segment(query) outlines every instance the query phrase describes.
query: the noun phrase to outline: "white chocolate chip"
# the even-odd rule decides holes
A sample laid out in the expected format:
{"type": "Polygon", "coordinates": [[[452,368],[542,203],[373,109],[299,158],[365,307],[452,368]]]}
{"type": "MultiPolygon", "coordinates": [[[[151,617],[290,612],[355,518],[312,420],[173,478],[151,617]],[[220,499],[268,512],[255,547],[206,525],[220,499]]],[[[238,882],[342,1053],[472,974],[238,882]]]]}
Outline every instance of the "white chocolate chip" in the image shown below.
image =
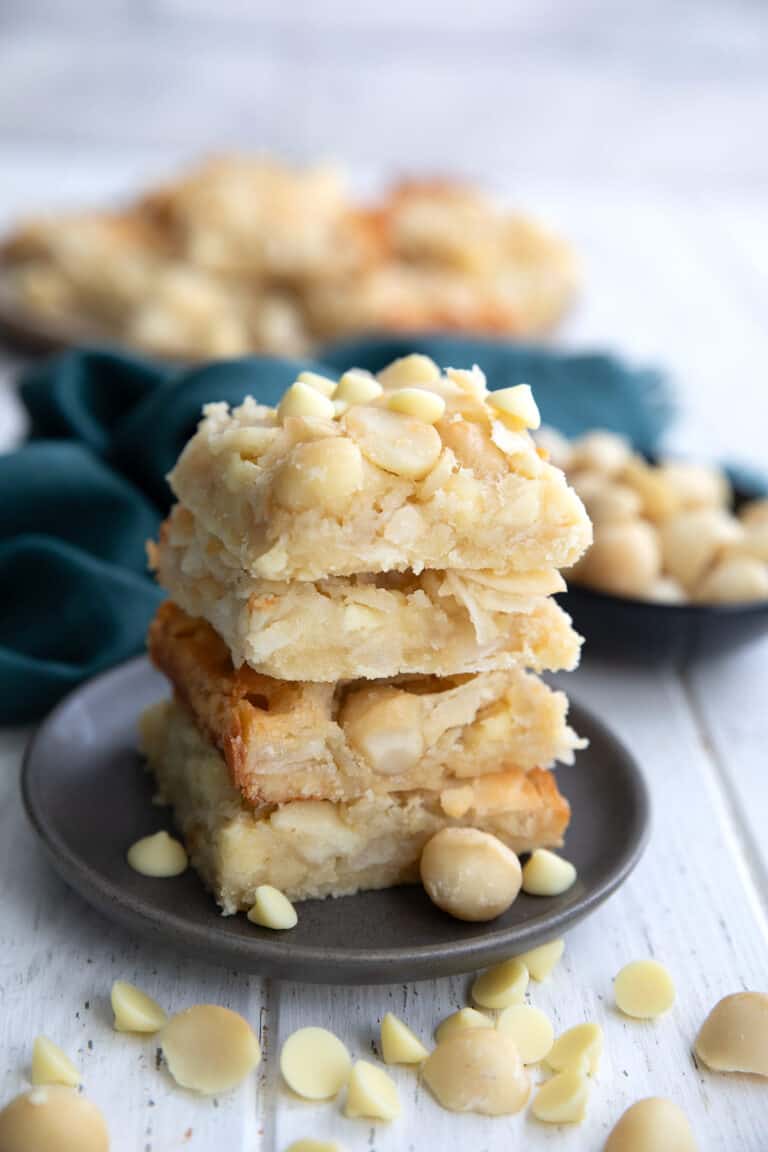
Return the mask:
{"type": "Polygon", "coordinates": [[[695,1048],[696,1056],[712,1070],[731,1072],[745,1072],[768,1077],[768,994],[753,992],[743,992],[727,996],[718,1002],[704,1021],[697,1038],[695,1048]]]}
{"type": "Polygon", "coordinates": [[[389,1121],[400,1115],[400,1103],[396,1085],[384,1070],[364,1060],[359,1060],[354,1064],[349,1079],[345,1110],[345,1115],[350,1118],[361,1117],[389,1121]]]}
{"type": "Polygon", "coordinates": [[[626,1015],[640,1019],[652,1019],[668,1011],[673,1005],[675,998],[675,988],[670,974],[664,966],[653,960],[644,960],[630,963],[620,970],[614,981],[614,993],[617,1006],[626,1015]]]}
{"type": "Polygon", "coordinates": [[[323,419],[332,420],[335,416],[335,408],[332,400],[306,383],[297,380],[284,394],[277,408],[279,418],[283,421],[289,417],[300,417],[306,419],[323,419]]]}
{"type": "Polygon", "coordinates": [[[541,422],[540,414],[529,385],[525,384],[518,385],[490,392],[487,397],[487,403],[505,419],[510,421],[516,427],[532,429],[538,429],[541,422]]]}
{"type": "Polygon", "coordinates": [[[559,1073],[541,1085],[532,1103],[532,1113],[540,1121],[553,1124],[574,1123],[581,1123],[584,1119],[590,1086],[586,1077],[578,1071],[571,1070],[559,1073]]]}
{"type": "Polygon", "coordinates": [[[442,450],[442,443],[438,432],[430,425],[402,414],[379,408],[360,406],[351,408],[342,419],[348,433],[356,442],[367,459],[383,470],[405,478],[414,480],[423,479],[435,465],[442,450]]]}
{"type": "Polygon", "coordinates": [[[254,904],[247,913],[247,919],[253,924],[275,930],[289,930],[296,926],[298,919],[296,911],[293,905],[281,891],[270,885],[260,885],[256,888],[254,904]]]}
{"type": "Polygon", "coordinates": [[[295,1032],[284,1042],[280,1057],[280,1067],[283,1078],[292,1091],[305,1099],[322,1100],[335,1097],[349,1079],[351,1064],[349,1052],[343,1043],[331,1032],[319,1027],[304,1027],[295,1032]]]}
{"type": "Polygon", "coordinates": [[[338,515],[348,509],[356,493],[362,489],[364,480],[362,455],[357,445],[346,437],[329,437],[297,445],[275,476],[274,495],[277,503],[293,511],[316,509],[338,515]]]}
{"type": "Polygon", "coordinates": [[[149,877],[162,878],[174,877],[183,873],[188,866],[188,858],[184,846],[165,831],[161,831],[153,835],[142,838],[129,847],[127,855],[128,864],[137,872],[149,877]]]}
{"type": "Polygon", "coordinates": [[[338,1142],[332,1141],[317,1140],[310,1138],[306,1138],[293,1142],[286,1150],[286,1152],[344,1152],[338,1142]]]}
{"type": "Polygon", "coordinates": [[[697,1146],[687,1118],[680,1108],[671,1101],[663,1098],[652,1097],[638,1101],[626,1110],[612,1130],[605,1145],[604,1152],[697,1152],[697,1146]]]}
{"type": "Polygon", "coordinates": [[[297,381],[307,385],[315,390],[325,397],[329,398],[333,397],[337,389],[337,381],[333,379],[311,371],[301,371],[297,377],[297,381]]]}
{"type": "Polygon", "coordinates": [[[350,604],[344,609],[343,618],[343,627],[345,631],[369,632],[387,625],[389,618],[383,611],[361,604],[350,604]]]}
{"type": "Polygon", "coordinates": [[[529,978],[528,970],[519,958],[512,958],[486,971],[476,978],[472,987],[472,998],[479,1006],[491,1009],[501,1009],[513,1004],[522,1002],[528,986],[529,978]]]}
{"type": "Polygon", "coordinates": [[[530,1082],[515,1044],[507,1037],[493,1028],[472,1028],[460,1030],[439,1043],[423,1066],[422,1077],[442,1107],[454,1112],[472,1112],[484,1115],[504,1115],[517,1113],[524,1107],[530,1094],[530,1082]]]}
{"type": "Polygon", "coordinates": [[[538,982],[546,981],[563,955],[565,944],[564,940],[558,939],[541,945],[522,954],[518,957],[525,965],[532,979],[538,982]]]}
{"type": "Polygon", "coordinates": [[[434,392],[416,387],[406,387],[393,392],[388,396],[388,407],[392,410],[425,422],[429,424],[434,424],[444,415],[446,406],[443,397],[434,392]]]}
{"type": "Polygon", "coordinates": [[[411,354],[396,360],[378,373],[378,379],[385,388],[402,387],[415,384],[427,384],[437,382],[440,378],[440,370],[435,362],[430,358],[421,354],[411,354]]]}
{"type": "Polygon", "coordinates": [[[444,828],[433,836],[423,848],[420,865],[422,883],[432,902],[451,915],[461,920],[482,922],[496,918],[509,908],[520,891],[521,869],[517,856],[497,837],[473,828],[444,828]]]}
{"type": "Polygon", "coordinates": [[[0,1149],[4,1152],[109,1152],[109,1136],[103,1116],[94,1104],[71,1088],[57,1085],[36,1088],[15,1097],[0,1112],[0,1149]]]}
{"type": "Polygon", "coordinates": [[[522,868],[522,888],[527,894],[539,896],[557,896],[569,890],[576,881],[577,873],[573,864],[547,849],[536,849],[522,868]]]}
{"type": "Polygon", "coordinates": [[[44,1036],[38,1036],[34,1042],[31,1066],[31,1080],[33,1085],[58,1084],[76,1088],[81,1082],[81,1077],[79,1071],[62,1049],[44,1036]]]}
{"type": "Polygon", "coordinates": [[[603,1047],[603,1031],[597,1023],[587,1022],[568,1029],[557,1038],[546,1058],[547,1063],[555,1072],[577,1071],[585,1075],[593,1076],[597,1074],[603,1047]]]}
{"type": "Polygon", "coordinates": [[[415,1034],[397,1017],[389,1011],[383,1018],[381,1024],[381,1048],[383,1060],[387,1064],[417,1064],[423,1062],[429,1055],[428,1051],[415,1034]]]}
{"type": "Polygon", "coordinates": [[[367,373],[354,369],[344,373],[339,382],[334,399],[348,406],[352,405],[367,404],[381,395],[383,391],[382,387],[374,377],[367,373]]]}
{"type": "Polygon", "coordinates": [[[524,1064],[534,1064],[545,1058],[552,1047],[554,1039],[554,1033],[552,1024],[548,1017],[540,1010],[527,1004],[514,1004],[503,1010],[497,1022],[497,1029],[511,1038],[516,1045],[524,1064]]]}
{"type": "Polygon", "coordinates": [[[241,1083],[260,1062],[261,1054],[257,1038],[247,1021],[240,1015],[228,1009],[212,1005],[198,1005],[172,1016],[159,1035],[159,1043],[171,1074],[179,1085],[205,1095],[213,1095],[229,1091],[241,1083]]]}
{"type": "Polygon", "coordinates": [[[452,1014],[440,1023],[435,1033],[436,1043],[442,1044],[457,1032],[468,1029],[479,1028],[494,1028],[493,1020],[485,1014],[471,1007],[465,1007],[452,1014]]]}
{"type": "Polygon", "coordinates": [[[152,1034],[160,1030],[167,1022],[167,1015],[157,1002],[135,986],[120,980],[113,982],[111,993],[111,1003],[114,1015],[114,1029],[119,1032],[140,1033],[152,1034]]]}

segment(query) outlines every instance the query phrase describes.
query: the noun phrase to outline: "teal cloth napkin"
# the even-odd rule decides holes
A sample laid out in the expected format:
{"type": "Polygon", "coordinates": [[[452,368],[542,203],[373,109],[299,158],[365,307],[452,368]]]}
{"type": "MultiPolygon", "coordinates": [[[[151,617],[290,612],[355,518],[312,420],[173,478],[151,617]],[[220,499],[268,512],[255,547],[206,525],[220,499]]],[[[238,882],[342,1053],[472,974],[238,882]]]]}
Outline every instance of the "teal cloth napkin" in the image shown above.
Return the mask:
{"type": "Polygon", "coordinates": [[[216,363],[184,371],[109,351],[77,349],[27,371],[19,389],[30,418],[30,441],[19,450],[0,458],[0,724],[20,723],[38,719],[62,696],[84,679],[143,650],[145,630],[162,595],[146,572],[145,542],[155,535],[172,499],[165,477],[197,423],[204,402],[239,403],[247,394],[273,404],[302,369],[339,373],[352,365],[376,371],[398,356],[417,349],[433,357],[442,367],[480,364],[494,389],[525,381],[532,385],[544,420],[571,437],[596,425],[624,433],[644,452],[656,450],[672,412],[668,385],[658,371],[630,368],[607,354],[572,354],[496,341],[432,335],[423,338],[358,340],[328,348],[314,361],[259,357],[216,363]]]}

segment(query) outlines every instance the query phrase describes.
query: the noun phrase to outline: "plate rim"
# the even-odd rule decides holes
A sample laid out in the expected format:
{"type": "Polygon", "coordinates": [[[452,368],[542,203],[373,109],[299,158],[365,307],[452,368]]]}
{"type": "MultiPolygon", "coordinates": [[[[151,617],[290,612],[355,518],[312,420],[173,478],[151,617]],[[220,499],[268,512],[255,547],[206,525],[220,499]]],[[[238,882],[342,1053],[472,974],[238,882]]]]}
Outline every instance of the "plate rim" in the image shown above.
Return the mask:
{"type": "Polygon", "coordinates": [[[90,677],[63,698],[38,726],[24,753],[21,771],[21,792],[26,816],[54,868],[68,886],[102,915],[178,951],[188,945],[200,960],[230,967],[239,961],[247,971],[305,982],[376,984],[427,979],[439,975],[465,973],[484,967],[516,950],[520,953],[547,936],[554,936],[598,908],[622,885],[640,860],[650,837],[651,799],[644,775],[631,751],[593,711],[571,697],[571,718],[578,725],[581,716],[621,762],[626,788],[633,797],[632,836],[620,847],[614,868],[576,902],[552,910],[542,909],[542,915],[526,922],[443,943],[418,945],[394,944],[389,948],[342,949],[291,943],[290,934],[272,939],[255,931],[251,937],[222,936],[216,941],[211,939],[211,927],[152,904],[101,875],[70,848],[39,810],[35,790],[35,774],[39,769],[40,751],[50,730],[86,691],[144,671],[155,671],[144,654],[90,677]],[[311,982],[304,974],[313,969],[311,982]]]}

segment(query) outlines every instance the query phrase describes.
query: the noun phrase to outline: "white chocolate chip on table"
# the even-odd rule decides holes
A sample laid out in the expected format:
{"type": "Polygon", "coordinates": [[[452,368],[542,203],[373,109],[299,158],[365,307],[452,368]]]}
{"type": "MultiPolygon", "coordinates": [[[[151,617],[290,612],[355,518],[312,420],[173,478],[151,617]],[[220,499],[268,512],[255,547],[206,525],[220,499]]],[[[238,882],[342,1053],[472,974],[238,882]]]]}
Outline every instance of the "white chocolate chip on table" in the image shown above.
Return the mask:
{"type": "Polygon", "coordinates": [[[111,988],[111,1004],[114,1015],[114,1029],[119,1032],[153,1034],[160,1030],[167,1021],[167,1015],[160,1005],[145,993],[127,982],[116,980],[111,988]]]}
{"type": "Polygon", "coordinates": [[[78,1070],[71,1060],[61,1048],[44,1036],[40,1036],[34,1041],[31,1066],[31,1080],[33,1085],[58,1084],[76,1088],[81,1082],[81,1076],[78,1070]]]}
{"type": "Polygon", "coordinates": [[[293,1092],[306,1099],[323,1100],[335,1097],[349,1079],[352,1063],[347,1047],[334,1034],[320,1027],[309,1026],[300,1029],[290,1035],[283,1044],[280,1056],[280,1067],[283,1078],[293,1092]]]}
{"type": "Polygon", "coordinates": [[[568,1029],[557,1038],[546,1056],[546,1063],[554,1072],[577,1071],[589,1076],[595,1076],[598,1071],[603,1048],[603,1033],[601,1027],[593,1022],[587,1022],[568,1029]]]}
{"type": "Polygon", "coordinates": [[[260,1062],[261,1054],[258,1039],[245,1019],[229,1009],[213,1005],[198,1005],[183,1011],[170,1018],[159,1035],[159,1044],[171,1075],[179,1085],[204,1095],[214,1095],[232,1090],[246,1078],[260,1062]]]}
{"type": "Polygon", "coordinates": [[[445,828],[434,835],[423,848],[420,865],[421,880],[427,893],[434,904],[456,918],[466,921],[489,921],[499,916],[511,906],[520,891],[522,873],[518,858],[503,842],[491,834],[472,828],[445,828]]]}
{"type": "Polygon", "coordinates": [[[713,1071],[750,1073],[768,1077],[768,994],[748,991],[729,995],[718,1002],[704,1021],[696,1039],[695,1052],[698,1059],[713,1071]]]}
{"type": "Polygon", "coordinates": [[[254,924],[274,930],[289,930],[295,927],[298,921],[298,915],[293,905],[282,892],[270,885],[260,885],[256,888],[254,903],[247,914],[247,919],[254,924]]]}
{"type": "Polygon", "coordinates": [[[161,831],[153,835],[142,838],[130,846],[127,853],[127,860],[131,868],[143,875],[155,878],[171,878],[181,874],[188,868],[188,858],[184,846],[165,831],[161,831]]]}
{"type": "Polygon", "coordinates": [[[643,960],[630,963],[620,970],[614,981],[614,994],[617,1006],[624,1014],[639,1019],[652,1019],[670,1010],[675,1000],[675,988],[670,973],[662,964],[653,960],[643,960]]]}
{"type": "Polygon", "coordinates": [[[293,1142],[284,1152],[343,1152],[341,1145],[334,1141],[317,1140],[312,1138],[305,1138],[293,1142]]]}
{"type": "Polygon", "coordinates": [[[382,1019],[380,1036],[382,1058],[386,1064],[418,1064],[424,1061],[429,1055],[428,1051],[418,1038],[407,1025],[392,1013],[388,1011],[382,1019]]]}
{"type": "Polygon", "coordinates": [[[697,1152],[697,1145],[687,1118],[680,1108],[667,1098],[651,1097],[637,1102],[627,1109],[613,1128],[604,1147],[604,1152],[697,1152]]]}
{"type": "Polygon", "coordinates": [[[472,986],[472,998],[480,1007],[492,1009],[502,1009],[516,1003],[522,1003],[529,981],[528,970],[519,958],[512,958],[478,975],[472,986]]]}
{"type": "Polygon", "coordinates": [[[577,879],[577,873],[573,864],[562,857],[546,849],[537,849],[531,855],[522,868],[522,888],[527,894],[537,896],[555,896],[563,894],[571,888],[577,879]]]}
{"type": "Polygon", "coordinates": [[[354,1064],[349,1078],[344,1112],[347,1117],[377,1119],[388,1121],[395,1119],[400,1113],[400,1102],[396,1085],[389,1075],[382,1069],[368,1061],[360,1060],[354,1064]]]}
{"type": "Polygon", "coordinates": [[[590,1082],[583,1073],[573,1069],[558,1073],[540,1086],[532,1102],[532,1114],[540,1121],[553,1124],[580,1123],[584,1120],[590,1089],[590,1082]]]}
{"type": "Polygon", "coordinates": [[[58,1085],[46,1085],[21,1094],[9,1102],[0,1112],[0,1149],[4,1152],[108,1152],[110,1143],[107,1127],[101,1112],[91,1101],[71,1088],[58,1085]]]}
{"type": "Polygon", "coordinates": [[[515,1043],[497,1029],[472,1028],[461,1030],[441,1041],[422,1067],[422,1077],[441,1106],[455,1112],[472,1112],[492,1116],[517,1113],[524,1107],[530,1094],[530,1082],[515,1043]]]}
{"type": "Polygon", "coordinates": [[[553,1045],[554,1035],[552,1023],[542,1011],[528,1004],[516,1004],[508,1007],[502,1011],[497,1021],[497,1028],[515,1042],[524,1065],[537,1063],[546,1057],[553,1045]]]}
{"type": "Polygon", "coordinates": [[[465,1007],[452,1014],[440,1023],[435,1032],[435,1039],[438,1044],[442,1043],[457,1032],[468,1029],[477,1028],[494,1028],[494,1022],[489,1016],[471,1007],[465,1007]]]}
{"type": "Polygon", "coordinates": [[[518,959],[524,963],[532,979],[538,982],[546,981],[562,957],[565,947],[565,940],[557,939],[546,943],[519,955],[518,959]]]}

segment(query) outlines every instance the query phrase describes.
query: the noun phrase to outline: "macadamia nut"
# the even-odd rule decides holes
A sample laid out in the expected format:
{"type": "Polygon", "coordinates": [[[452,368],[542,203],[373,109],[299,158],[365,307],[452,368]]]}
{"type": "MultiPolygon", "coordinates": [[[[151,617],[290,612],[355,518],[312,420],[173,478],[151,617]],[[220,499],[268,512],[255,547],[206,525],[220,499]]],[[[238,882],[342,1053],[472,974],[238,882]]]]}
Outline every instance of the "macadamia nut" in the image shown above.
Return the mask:
{"type": "Polygon", "coordinates": [[[183,1011],[170,1018],[160,1033],[159,1042],[170,1073],[179,1085],[205,1095],[213,1095],[229,1091],[241,1083],[260,1062],[261,1054],[258,1040],[247,1021],[240,1015],[226,1008],[212,1005],[198,1005],[183,1011]]]}
{"type": "Polygon", "coordinates": [[[668,1011],[673,1005],[675,998],[675,989],[671,976],[666,968],[655,960],[644,960],[630,963],[619,972],[614,981],[614,993],[617,1006],[625,1015],[640,1019],[652,1019],[668,1011]]]}
{"type": "Polygon", "coordinates": [[[170,878],[181,874],[188,868],[188,858],[184,846],[165,831],[161,831],[153,835],[142,838],[130,846],[127,855],[128,864],[137,872],[148,877],[159,878],[170,878]]]}
{"type": "Polygon", "coordinates": [[[347,509],[355,495],[363,487],[364,476],[362,455],[358,446],[346,437],[330,437],[298,444],[275,477],[274,493],[277,503],[296,512],[316,508],[332,514],[341,513],[347,509]]]}
{"type": "Polygon", "coordinates": [[[727,513],[719,509],[699,509],[678,514],[662,525],[660,532],[662,561],[665,572],[689,591],[699,582],[725,546],[739,540],[743,534],[743,530],[736,520],[727,513]]]}
{"type": "Polygon", "coordinates": [[[389,1121],[400,1115],[400,1102],[396,1085],[384,1070],[364,1060],[354,1063],[349,1079],[345,1109],[345,1115],[350,1118],[359,1117],[389,1121]]]}
{"type": "Polygon", "coordinates": [[[601,525],[596,533],[592,546],[576,568],[576,579],[595,588],[618,595],[643,597],[661,573],[661,554],[657,533],[651,525],[641,520],[628,520],[624,522],[611,522],[601,525]]]}
{"type": "Polygon", "coordinates": [[[57,1084],[35,1088],[16,1097],[0,1111],[0,1149],[4,1152],[109,1152],[109,1136],[103,1116],[94,1104],[71,1088],[57,1084]]]}
{"type": "Polygon", "coordinates": [[[321,1100],[334,1098],[349,1079],[351,1064],[349,1052],[343,1043],[330,1031],[317,1027],[305,1027],[296,1031],[284,1042],[280,1057],[280,1069],[285,1082],[298,1095],[307,1099],[321,1100]]]}
{"type": "Polygon", "coordinates": [[[530,1082],[515,1043],[496,1029],[471,1028],[458,1031],[437,1046],[423,1066],[422,1075],[432,1093],[443,1107],[453,1112],[473,1112],[485,1115],[501,1115],[518,1113],[525,1105],[530,1093],[530,1082]]]}
{"type": "Polygon", "coordinates": [[[417,1064],[423,1062],[429,1055],[428,1051],[415,1034],[397,1017],[389,1011],[383,1018],[381,1024],[381,1049],[384,1062],[389,1065],[396,1064],[417,1064]]]}
{"type": "Polygon", "coordinates": [[[572,442],[570,468],[574,470],[593,470],[609,477],[617,476],[628,463],[631,455],[630,446],[626,438],[606,430],[595,430],[572,442]]]}
{"type": "Polygon", "coordinates": [[[768,599],[768,564],[749,556],[735,556],[721,559],[693,590],[693,598],[696,602],[705,603],[732,602],[750,602],[768,599]]]}
{"type": "Polygon", "coordinates": [[[698,1058],[709,1068],[717,1071],[750,1073],[768,1077],[768,994],[755,992],[743,992],[727,996],[718,1002],[704,1021],[696,1040],[695,1051],[698,1058]]]}
{"type": "Polygon", "coordinates": [[[349,409],[342,421],[348,434],[357,444],[365,457],[383,470],[411,480],[423,479],[436,463],[442,451],[441,437],[433,426],[400,413],[377,407],[356,406],[349,409]]]}
{"type": "Polygon", "coordinates": [[[522,873],[518,858],[505,844],[493,835],[471,828],[445,828],[434,835],[423,848],[420,867],[422,884],[433,903],[456,918],[467,921],[486,921],[496,918],[509,908],[520,891],[522,873]]]}
{"type": "Polygon", "coordinates": [[[605,1145],[604,1152],[697,1152],[697,1146],[687,1118],[679,1107],[665,1098],[652,1097],[638,1101],[626,1110],[612,1130],[605,1145]]]}
{"type": "Polygon", "coordinates": [[[569,890],[577,880],[577,873],[573,864],[547,849],[536,849],[522,868],[522,887],[527,894],[539,896],[557,896],[569,890]]]}

